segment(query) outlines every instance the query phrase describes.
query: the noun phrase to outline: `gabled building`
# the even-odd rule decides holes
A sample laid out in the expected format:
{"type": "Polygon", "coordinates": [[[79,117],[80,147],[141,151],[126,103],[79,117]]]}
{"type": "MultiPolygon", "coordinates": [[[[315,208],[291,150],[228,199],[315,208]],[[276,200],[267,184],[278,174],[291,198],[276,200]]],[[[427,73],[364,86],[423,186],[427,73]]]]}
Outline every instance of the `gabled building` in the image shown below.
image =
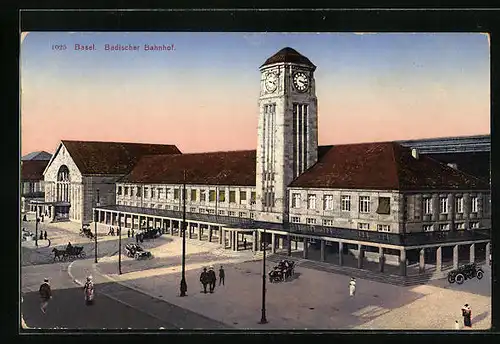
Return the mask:
{"type": "Polygon", "coordinates": [[[43,173],[44,178],[45,194],[44,202],[38,205],[39,212],[46,213],[54,221],[63,221],[70,220],[85,223],[93,221],[92,208],[98,205],[105,205],[116,204],[116,181],[132,169],[142,156],[158,154],[181,154],[177,147],[173,145],[130,143],[78,141],[62,140],[55,153],[43,173]]]}
{"type": "Polygon", "coordinates": [[[33,202],[39,202],[44,200],[44,190],[43,173],[51,157],[51,154],[43,151],[33,152],[26,155],[21,158],[20,179],[21,210],[22,213],[36,210],[33,205],[30,204],[33,202]]]}

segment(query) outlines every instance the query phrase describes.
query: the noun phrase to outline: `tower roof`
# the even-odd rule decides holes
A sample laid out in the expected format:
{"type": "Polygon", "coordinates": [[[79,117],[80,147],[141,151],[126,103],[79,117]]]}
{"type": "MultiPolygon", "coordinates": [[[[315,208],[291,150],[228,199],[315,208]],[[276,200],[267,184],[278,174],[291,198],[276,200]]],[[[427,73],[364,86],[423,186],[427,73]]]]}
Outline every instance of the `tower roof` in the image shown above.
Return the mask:
{"type": "Polygon", "coordinates": [[[309,66],[313,68],[313,71],[316,67],[309,59],[298,52],[294,49],[289,47],[285,47],[266,60],[264,64],[261,67],[272,64],[279,63],[294,63],[301,64],[309,66]]]}

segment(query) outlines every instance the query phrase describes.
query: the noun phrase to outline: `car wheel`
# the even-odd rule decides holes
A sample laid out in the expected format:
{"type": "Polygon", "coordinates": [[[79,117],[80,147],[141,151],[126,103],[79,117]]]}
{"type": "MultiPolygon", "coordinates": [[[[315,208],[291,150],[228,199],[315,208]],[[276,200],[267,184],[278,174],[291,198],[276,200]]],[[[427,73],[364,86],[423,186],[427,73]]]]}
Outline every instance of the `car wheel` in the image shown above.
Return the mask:
{"type": "Polygon", "coordinates": [[[455,278],[457,284],[459,284],[459,285],[463,283],[465,279],[465,276],[464,275],[460,273],[461,274],[457,274],[455,278]]]}
{"type": "Polygon", "coordinates": [[[479,270],[476,272],[476,276],[479,280],[483,278],[484,274],[485,273],[481,270],[479,270]]]}

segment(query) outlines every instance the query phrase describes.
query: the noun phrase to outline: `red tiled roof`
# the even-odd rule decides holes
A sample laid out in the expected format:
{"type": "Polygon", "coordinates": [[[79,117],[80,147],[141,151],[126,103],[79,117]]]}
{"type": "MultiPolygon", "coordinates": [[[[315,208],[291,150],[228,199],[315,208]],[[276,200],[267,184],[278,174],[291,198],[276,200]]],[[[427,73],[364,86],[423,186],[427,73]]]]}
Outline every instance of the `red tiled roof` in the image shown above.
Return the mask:
{"type": "Polygon", "coordinates": [[[238,151],[184,154],[180,155],[168,155],[146,156],[141,158],[139,162],[128,175],[121,179],[121,182],[142,183],[170,183],[175,184],[183,182],[183,177],[184,169],[186,172],[186,183],[191,184],[214,185],[226,185],[255,186],[256,178],[256,150],[248,150],[246,151],[238,151]]]}
{"type": "Polygon", "coordinates": [[[126,174],[134,167],[141,157],[146,155],[167,154],[182,154],[175,145],[148,144],[138,143],[98,142],[92,141],[79,141],[63,140],[62,143],[64,145],[82,174],[126,174]]]}
{"type": "Polygon", "coordinates": [[[43,174],[44,171],[49,162],[48,160],[29,160],[21,162],[21,181],[36,181],[44,179],[43,174]]]}
{"type": "Polygon", "coordinates": [[[460,189],[465,190],[475,189],[488,190],[489,184],[477,178],[455,169],[423,155],[416,159],[412,157],[410,148],[406,148],[395,142],[379,142],[375,143],[368,143],[330,146],[318,146],[318,162],[307,171],[292,182],[289,186],[296,187],[335,188],[344,188],[406,190],[441,190],[460,189]]]}
{"type": "Polygon", "coordinates": [[[289,47],[285,47],[266,60],[261,67],[272,64],[277,63],[286,62],[302,64],[307,65],[316,69],[316,67],[309,59],[298,52],[294,49],[289,47]]]}

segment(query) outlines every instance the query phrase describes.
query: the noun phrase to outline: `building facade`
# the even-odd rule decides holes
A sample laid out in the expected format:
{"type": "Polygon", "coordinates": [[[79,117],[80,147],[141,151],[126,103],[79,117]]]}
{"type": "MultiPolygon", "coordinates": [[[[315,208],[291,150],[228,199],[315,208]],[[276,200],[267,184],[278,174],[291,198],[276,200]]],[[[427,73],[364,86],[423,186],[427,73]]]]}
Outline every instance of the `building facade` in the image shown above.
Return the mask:
{"type": "Polygon", "coordinates": [[[183,154],[171,150],[136,153],[133,160],[109,159],[109,152],[116,152],[111,143],[101,143],[98,149],[87,147],[88,143],[71,144],[64,141],[45,172],[46,200],[73,220],[90,221],[95,208],[98,222],[130,228],[160,227],[171,234],[181,235],[184,227],[190,238],[216,240],[223,246],[237,250],[243,238],[251,235],[254,251],[263,250],[266,242],[273,253],[280,249],[290,256],[293,244],[302,246],[303,257],[308,259],[310,247],[318,247],[322,261],[326,261],[328,254],[335,254],[341,266],[348,255],[356,258],[360,269],[369,261],[377,261],[383,273],[387,263],[397,266],[399,273],[405,277],[408,266],[417,260],[420,272],[424,272],[429,261],[435,263],[436,271],[441,271],[443,257],[452,257],[454,267],[458,266],[461,250],[467,249],[469,261],[474,261],[478,253],[488,258],[491,222],[490,190],[488,182],[422,154],[414,147],[394,142],[381,142],[344,145],[318,146],[318,118],[314,76],[316,68],[310,60],[291,48],[284,48],[269,58],[261,67],[257,150],[247,151],[183,154]],[[105,201],[96,203],[96,189],[104,190],[105,201]],[[186,219],[185,228],[182,222],[184,209],[186,219]],[[67,211],[68,202],[75,209],[67,211]]]}
{"type": "Polygon", "coordinates": [[[43,151],[30,153],[21,158],[20,177],[20,189],[21,201],[20,208],[22,213],[35,211],[37,202],[43,202],[44,198],[44,185],[43,172],[49,162],[51,155],[43,151]]]}
{"type": "Polygon", "coordinates": [[[74,221],[84,224],[94,221],[93,209],[97,206],[116,205],[116,181],[130,171],[141,156],[148,154],[180,154],[179,150],[174,145],[158,145],[127,143],[75,141],[64,140],[60,144],[45,170],[44,174],[45,199],[38,206],[41,212],[46,212],[52,221],[74,221]]]}

